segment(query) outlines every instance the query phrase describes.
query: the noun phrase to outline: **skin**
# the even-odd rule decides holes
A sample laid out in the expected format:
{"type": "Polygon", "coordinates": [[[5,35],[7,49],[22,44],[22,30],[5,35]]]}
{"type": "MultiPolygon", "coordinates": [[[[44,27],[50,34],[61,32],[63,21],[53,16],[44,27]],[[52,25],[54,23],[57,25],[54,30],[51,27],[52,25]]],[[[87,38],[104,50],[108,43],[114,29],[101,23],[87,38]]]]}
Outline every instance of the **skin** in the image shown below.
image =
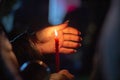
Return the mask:
{"type": "Polygon", "coordinates": [[[65,22],[65,23],[58,25],[54,26],[50,26],[46,28],[45,28],[42,30],[37,31],[35,35],[36,37],[36,41],[35,39],[34,45],[38,52],[40,52],[42,54],[48,54],[55,53],[55,47],[54,43],[55,45],[55,41],[54,38],[55,40],[55,35],[54,30],[56,29],[58,33],[59,45],[59,53],[66,54],[71,54],[75,52],[76,52],[76,48],[80,47],[81,45],[80,41],[83,39],[80,37],[81,32],[80,32],[76,29],[72,27],[68,26],[68,22],[65,22]]]}
{"type": "Polygon", "coordinates": [[[68,79],[70,80],[74,80],[74,75],[71,74],[71,72],[70,74],[68,70],[64,69],[58,72],[58,74],[61,74],[67,76],[68,79]]]}
{"type": "MultiPolygon", "coordinates": [[[[72,27],[68,26],[68,22],[65,22],[65,23],[58,25],[54,26],[50,26],[41,30],[37,31],[35,35],[36,36],[36,40],[33,43],[34,46],[37,51],[41,53],[39,54],[51,54],[55,53],[55,34],[54,30],[56,29],[58,33],[59,45],[59,53],[66,54],[71,54],[76,52],[76,48],[80,47],[81,45],[80,41],[83,39],[80,37],[81,32],[80,32],[76,29],[72,27]]],[[[58,73],[58,74],[65,75],[67,77],[68,77],[69,80],[73,80],[74,79],[74,75],[71,74],[71,72],[70,74],[68,70],[62,69],[64,70],[60,70],[58,73]]]]}
{"type": "Polygon", "coordinates": [[[55,73],[51,74],[49,80],[74,80],[74,75],[70,74],[68,70],[62,69],[64,70],[62,70],[57,73],[55,73]]]}

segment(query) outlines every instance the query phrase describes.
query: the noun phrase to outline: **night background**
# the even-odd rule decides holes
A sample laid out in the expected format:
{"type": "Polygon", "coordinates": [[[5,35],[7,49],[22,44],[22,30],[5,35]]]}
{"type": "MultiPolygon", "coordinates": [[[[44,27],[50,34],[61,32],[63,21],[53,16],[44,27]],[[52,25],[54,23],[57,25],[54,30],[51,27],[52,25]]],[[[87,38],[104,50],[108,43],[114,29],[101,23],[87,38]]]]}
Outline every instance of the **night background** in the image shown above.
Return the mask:
{"type": "MultiPolygon", "coordinates": [[[[94,62],[97,60],[98,56],[97,51],[98,53],[98,42],[104,26],[104,22],[106,19],[106,17],[112,3],[111,2],[113,1],[109,0],[1,0],[4,2],[1,2],[2,6],[0,10],[4,13],[0,13],[1,16],[5,16],[1,18],[2,25],[3,24],[5,27],[5,29],[7,33],[8,39],[11,40],[14,38],[27,30],[31,31],[29,32],[31,33],[37,30],[48,26],[60,24],[66,21],[67,20],[69,20],[69,26],[72,26],[78,29],[82,33],[81,35],[83,39],[82,42],[82,47],[78,48],[76,53],[75,54],[65,55],[61,54],[60,57],[61,63],[60,68],[63,69],[68,69],[70,72],[71,73],[75,75],[75,80],[89,80],[90,77],[96,68],[95,69],[96,65],[94,62]],[[97,53],[97,58],[96,56],[97,53]]],[[[55,64],[54,55],[45,55],[43,61],[50,67],[51,71],[51,72],[55,72],[55,64]]],[[[107,79],[110,80],[118,80],[116,79],[107,79]]],[[[119,3],[119,0],[115,0],[116,2],[118,1],[119,3]]],[[[98,70],[99,73],[102,70],[98,70]]],[[[97,80],[99,79],[94,79],[97,80]]]]}

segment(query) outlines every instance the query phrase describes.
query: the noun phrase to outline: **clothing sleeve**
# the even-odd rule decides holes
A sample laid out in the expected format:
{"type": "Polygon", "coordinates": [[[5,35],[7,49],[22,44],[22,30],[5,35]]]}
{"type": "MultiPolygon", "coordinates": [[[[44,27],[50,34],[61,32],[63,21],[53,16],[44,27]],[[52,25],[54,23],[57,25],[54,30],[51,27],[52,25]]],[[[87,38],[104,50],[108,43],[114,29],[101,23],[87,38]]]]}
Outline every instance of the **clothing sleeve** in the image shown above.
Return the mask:
{"type": "Polygon", "coordinates": [[[31,47],[31,45],[29,41],[30,36],[25,32],[26,33],[23,33],[21,34],[11,41],[13,48],[13,50],[17,58],[18,62],[20,65],[20,66],[25,62],[32,60],[37,60],[37,59],[41,60],[41,56],[40,53],[39,53],[31,47]]]}
{"type": "Polygon", "coordinates": [[[3,27],[0,23],[0,80],[22,80],[20,74],[19,76],[18,68],[18,64],[15,56],[12,50],[12,47],[7,37],[6,38],[6,34],[4,30],[3,31],[3,27]]]}

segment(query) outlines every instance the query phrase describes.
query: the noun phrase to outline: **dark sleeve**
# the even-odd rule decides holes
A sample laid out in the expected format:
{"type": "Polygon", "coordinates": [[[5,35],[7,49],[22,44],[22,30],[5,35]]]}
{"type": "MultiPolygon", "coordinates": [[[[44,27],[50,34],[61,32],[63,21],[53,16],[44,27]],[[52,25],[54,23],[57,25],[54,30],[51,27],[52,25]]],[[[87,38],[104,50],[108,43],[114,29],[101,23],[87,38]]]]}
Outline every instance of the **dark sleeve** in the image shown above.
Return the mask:
{"type": "Polygon", "coordinates": [[[41,57],[40,53],[39,53],[32,48],[29,42],[29,37],[27,33],[22,33],[22,34],[18,36],[11,42],[13,47],[13,50],[17,58],[18,62],[20,65],[21,66],[24,62],[32,60],[36,60],[39,59],[40,61],[41,57]]]}

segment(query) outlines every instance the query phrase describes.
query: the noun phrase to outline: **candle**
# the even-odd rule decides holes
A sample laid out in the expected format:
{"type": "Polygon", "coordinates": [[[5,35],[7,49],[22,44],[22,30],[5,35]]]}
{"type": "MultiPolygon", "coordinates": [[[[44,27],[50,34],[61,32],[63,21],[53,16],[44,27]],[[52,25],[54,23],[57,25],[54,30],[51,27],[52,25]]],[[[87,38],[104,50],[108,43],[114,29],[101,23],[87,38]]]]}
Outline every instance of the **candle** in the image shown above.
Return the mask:
{"type": "Polygon", "coordinates": [[[60,68],[59,69],[60,65],[60,61],[59,50],[59,40],[57,30],[55,28],[55,55],[56,67],[56,72],[58,72],[60,68]]]}

